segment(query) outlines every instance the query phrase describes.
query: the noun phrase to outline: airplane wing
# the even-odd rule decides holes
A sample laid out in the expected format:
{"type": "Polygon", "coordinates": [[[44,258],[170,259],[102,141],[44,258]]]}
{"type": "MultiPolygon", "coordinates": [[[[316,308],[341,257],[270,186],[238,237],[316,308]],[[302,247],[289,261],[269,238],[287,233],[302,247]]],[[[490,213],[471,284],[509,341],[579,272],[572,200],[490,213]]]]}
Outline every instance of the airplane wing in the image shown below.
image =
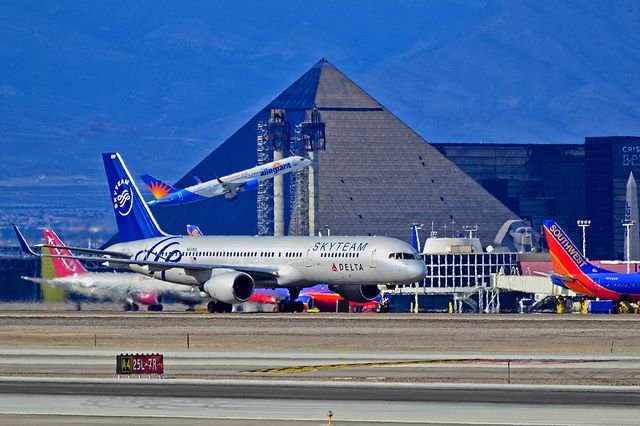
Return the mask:
{"type": "MultiPolygon", "coordinates": [[[[273,268],[259,268],[241,265],[200,264],[162,261],[151,261],[134,259],[124,253],[112,252],[93,249],[83,249],[85,252],[90,251],[95,256],[83,256],[52,254],[39,254],[33,251],[15,224],[12,224],[14,230],[18,238],[21,248],[24,252],[33,256],[42,257],[52,257],[65,259],[74,259],[86,261],[94,261],[106,263],[110,266],[127,266],[132,265],[147,266],[150,271],[161,271],[175,268],[179,268],[188,271],[200,271],[216,269],[232,269],[240,272],[244,272],[258,279],[271,279],[279,275],[277,270],[273,268]],[[127,258],[117,257],[110,257],[110,253],[116,253],[127,258]]],[[[67,247],[63,247],[68,250],[73,248],[67,247]]]]}
{"type": "Polygon", "coordinates": [[[224,182],[221,178],[217,177],[217,180],[223,190],[225,198],[228,200],[233,200],[237,197],[237,193],[242,187],[245,184],[243,183],[224,182]]]}

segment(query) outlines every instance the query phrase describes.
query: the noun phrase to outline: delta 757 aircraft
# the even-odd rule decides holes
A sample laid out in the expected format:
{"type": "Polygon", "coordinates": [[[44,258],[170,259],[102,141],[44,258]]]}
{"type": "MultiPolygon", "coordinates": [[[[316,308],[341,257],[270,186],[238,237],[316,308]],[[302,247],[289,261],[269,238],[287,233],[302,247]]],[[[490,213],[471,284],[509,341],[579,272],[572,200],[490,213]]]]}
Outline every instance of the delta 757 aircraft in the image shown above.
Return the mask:
{"type": "Polygon", "coordinates": [[[149,201],[149,205],[176,205],[190,203],[217,196],[224,195],[227,200],[234,200],[238,197],[237,192],[257,189],[259,182],[279,175],[297,171],[306,167],[311,163],[308,159],[297,156],[292,156],[281,160],[268,163],[212,180],[204,182],[195,177],[196,185],[181,189],[177,189],[147,174],[140,176],[156,200],[149,201]]]}
{"type": "MultiPolygon", "coordinates": [[[[380,293],[377,284],[409,284],[420,280],[425,276],[426,266],[414,249],[409,244],[393,238],[356,236],[330,237],[303,236],[297,237],[212,236],[188,237],[168,235],[161,230],[118,153],[105,153],[103,157],[121,242],[110,246],[107,250],[68,248],[74,252],[84,254],[74,256],[53,254],[48,256],[104,261],[108,266],[124,268],[165,281],[192,286],[207,294],[217,301],[208,308],[213,311],[224,310],[229,304],[245,302],[251,298],[255,288],[289,288],[290,300],[296,300],[301,289],[321,283],[329,284],[331,289],[349,301],[364,302],[373,300],[380,293]]],[[[29,246],[17,227],[13,225],[22,249],[32,255],[38,256],[29,246]]]]}
{"type": "Polygon", "coordinates": [[[544,230],[552,260],[554,273],[549,276],[555,281],[561,281],[564,286],[578,293],[593,297],[616,301],[640,301],[640,274],[626,274],[613,272],[596,266],[588,262],[563,231],[558,224],[551,220],[543,221],[544,230]]]}
{"type": "MultiPolygon", "coordinates": [[[[186,305],[191,306],[211,299],[207,295],[199,291],[192,291],[187,287],[161,281],[148,277],[133,273],[99,272],[88,272],[77,259],[69,258],[51,257],[54,277],[44,278],[22,277],[23,279],[40,284],[44,284],[63,289],[67,292],[86,297],[96,298],[102,300],[125,301],[124,311],[139,310],[138,303],[148,306],[148,311],[163,311],[161,301],[163,296],[170,295],[186,305]]],[[[53,253],[70,256],[72,255],[52,229],[43,229],[46,245],[60,247],[50,249],[53,253]]]]}

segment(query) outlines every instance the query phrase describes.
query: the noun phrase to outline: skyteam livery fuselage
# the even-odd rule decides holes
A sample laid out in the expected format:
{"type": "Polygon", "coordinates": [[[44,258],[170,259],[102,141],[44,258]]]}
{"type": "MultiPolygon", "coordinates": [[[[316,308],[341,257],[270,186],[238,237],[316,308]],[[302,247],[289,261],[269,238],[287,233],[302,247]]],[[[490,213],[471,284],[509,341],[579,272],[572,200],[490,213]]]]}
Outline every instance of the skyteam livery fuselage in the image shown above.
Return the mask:
{"type": "Polygon", "coordinates": [[[555,274],[550,277],[556,281],[560,281],[568,288],[574,291],[588,296],[617,301],[640,301],[640,274],[626,274],[613,272],[596,266],[588,262],[555,221],[543,221],[544,230],[550,253],[555,274]]]}
{"type": "Polygon", "coordinates": [[[149,202],[150,205],[176,205],[194,202],[213,197],[224,195],[226,199],[231,200],[237,198],[237,192],[257,189],[259,182],[284,174],[297,171],[306,167],[310,164],[310,160],[297,156],[294,156],[272,162],[201,183],[196,177],[197,184],[183,189],[177,189],[149,175],[142,175],[141,178],[156,199],[149,202]]]}
{"type": "MultiPolygon", "coordinates": [[[[350,301],[367,303],[379,295],[378,284],[410,284],[424,279],[426,266],[418,254],[409,244],[393,238],[356,236],[344,237],[261,237],[239,236],[195,236],[185,237],[168,235],[161,230],[118,153],[107,153],[103,158],[121,242],[113,245],[104,250],[68,248],[73,251],[90,254],[94,256],[73,256],[74,258],[106,261],[110,266],[127,268],[139,273],[169,282],[193,286],[226,305],[250,300],[256,286],[267,288],[284,287],[290,289],[291,301],[296,299],[301,288],[321,283],[329,284],[331,289],[350,301]]],[[[22,249],[34,254],[16,227],[22,249]]]]}

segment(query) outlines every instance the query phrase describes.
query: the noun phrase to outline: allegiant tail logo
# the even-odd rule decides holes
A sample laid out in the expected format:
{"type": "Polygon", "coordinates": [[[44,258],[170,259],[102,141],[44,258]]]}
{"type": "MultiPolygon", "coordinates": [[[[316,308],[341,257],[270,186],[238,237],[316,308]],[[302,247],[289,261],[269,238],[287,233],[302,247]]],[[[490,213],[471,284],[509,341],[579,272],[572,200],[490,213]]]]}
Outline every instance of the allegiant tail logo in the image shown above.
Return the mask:
{"type": "Polygon", "coordinates": [[[263,170],[260,172],[260,176],[264,176],[274,174],[274,175],[291,168],[291,164],[289,163],[282,164],[278,162],[275,162],[272,167],[273,168],[268,168],[263,170]]]}
{"type": "Polygon", "coordinates": [[[578,251],[569,239],[559,227],[554,223],[548,229],[549,232],[565,251],[575,262],[581,268],[587,265],[587,263],[580,252],[578,251]]]}

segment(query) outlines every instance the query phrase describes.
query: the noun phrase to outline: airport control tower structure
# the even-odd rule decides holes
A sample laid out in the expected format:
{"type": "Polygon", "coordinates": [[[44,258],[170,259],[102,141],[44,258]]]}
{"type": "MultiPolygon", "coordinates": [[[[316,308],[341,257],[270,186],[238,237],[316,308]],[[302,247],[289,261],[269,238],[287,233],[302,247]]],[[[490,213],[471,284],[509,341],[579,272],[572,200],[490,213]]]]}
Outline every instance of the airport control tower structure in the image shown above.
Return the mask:
{"type": "Polygon", "coordinates": [[[321,119],[320,112],[316,109],[306,111],[305,121],[300,124],[301,128],[301,133],[304,143],[304,148],[311,163],[308,169],[308,235],[315,235],[320,229],[319,192],[319,168],[318,155],[320,151],[326,151],[325,124],[321,119]]]}
{"type": "MultiPolygon", "coordinates": [[[[259,183],[257,198],[258,235],[271,235],[280,236],[284,235],[284,191],[283,176],[279,175],[271,179],[267,179],[259,183]]],[[[268,122],[258,122],[257,148],[258,160],[258,165],[264,164],[270,161],[277,161],[284,158],[284,153],[290,151],[290,133],[289,124],[285,119],[285,111],[281,109],[272,109],[268,122]]]]}
{"type": "MultiPolygon", "coordinates": [[[[295,125],[293,137],[290,133],[290,125],[285,119],[285,109],[273,109],[267,122],[257,122],[257,152],[259,165],[272,161],[278,161],[289,155],[305,157],[311,160],[311,165],[289,175],[290,215],[288,227],[288,235],[315,235],[319,230],[319,207],[318,152],[326,149],[325,126],[317,109],[304,111],[304,120],[295,125]]],[[[258,235],[284,235],[284,176],[280,175],[271,180],[267,179],[259,183],[257,198],[258,235]]]]}

